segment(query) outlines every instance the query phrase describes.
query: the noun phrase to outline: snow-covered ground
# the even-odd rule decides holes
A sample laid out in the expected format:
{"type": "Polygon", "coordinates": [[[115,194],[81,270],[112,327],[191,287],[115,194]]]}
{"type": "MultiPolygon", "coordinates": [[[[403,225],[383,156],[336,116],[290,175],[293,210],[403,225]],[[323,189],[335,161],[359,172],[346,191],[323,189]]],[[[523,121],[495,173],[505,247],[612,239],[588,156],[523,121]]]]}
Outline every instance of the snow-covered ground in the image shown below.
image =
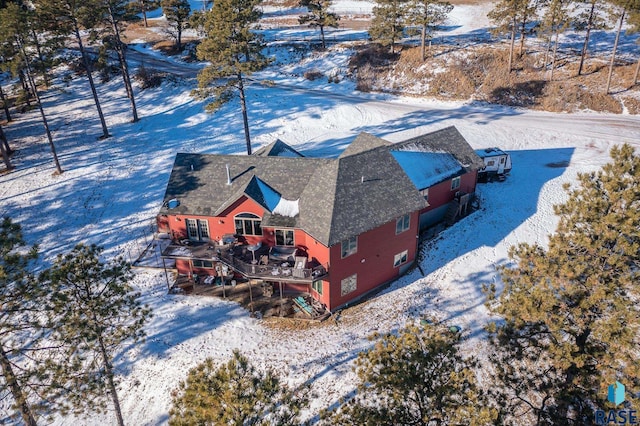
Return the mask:
{"type": "MultiPolygon", "coordinates": [[[[155,313],[147,328],[147,341],[126,351],[116,359],[124,417],[127,424],[150,425],[167,423],[172,391],[190,368],[209,356],[224,363],[237,348],[259,367],[271,366],[286,374],[292,384],[309,381],[316,396],[311,412],[334,403],[354,389],[353,359],[367,346],[370,333],[394,331],[424,314],[463,328],[465,354],[481,355],[484,339],[483,326],[491,319],[483,305],[482,284],[497,282],[496,266],[506,261],[508,247],[521,242],[544,242],[557,223],[551,207],[565,199],[562,184],[575,182],[577,173],[593,171],[608,161],[609,148],[620,143],[640,144],[640,121],[636,116],[584,113],[568,115],[527,111],[479,103],[452,103],[356,92],[352,82],[328,83],[326,78],[309,82],[302,77],[305,70],[317,69],[342,75],[350,50],[337,47],[329,52],[301,59],[297,52],[278,50],[278,64],[254,77],[275,81],[275,86],[252,83],[248,88],[249,119],[255,148],[280,138],[308,156],[337,156],[362,130],[395,142],[454,124],[474,148],[498,146],[512,154],[514,169],[506,182],[478,185],[483,208],[440,234],[422,247],[424,277],[416,268],[374,298],[340,313],[337,319],[319,325],[282,328],[269,326],[233,303],[215,299],[168,295],[163,271],[137,271],[135,284],[155,313]]],[[[45,262],[79,242],[102,244],[110,255],[136,256],[148,241],[176,152],[244,154],[244,134],[237,101],[229,104],[211,116],[203,111],[203,103],[188,95],[196,82],[192,79],[165,82],[162,87],[135,93],[141,120],[133,125],[119,77],[98,88],[112,138],[99,141],[100,128],[86,82],[79,78],[68,84],[59,79],[43,98],[64,173],[56,176],[37,111],[17,116],[5,129],[12,146],[19,150],[12,158],[17,170],[0,176],[0,216],[8,215],[22,224],[27,241],[39,244],[45,262]]],[[[115,424],[114,415],[110,412],[103,415],[89,414],[87,418],[55,418],[54,425],[115,424]]],[[[479,28],[463,14],[452,16],[469,32],[479,28]]],[[[0,423],[8,422],[8,399],[0,401],[0,423]]]]}

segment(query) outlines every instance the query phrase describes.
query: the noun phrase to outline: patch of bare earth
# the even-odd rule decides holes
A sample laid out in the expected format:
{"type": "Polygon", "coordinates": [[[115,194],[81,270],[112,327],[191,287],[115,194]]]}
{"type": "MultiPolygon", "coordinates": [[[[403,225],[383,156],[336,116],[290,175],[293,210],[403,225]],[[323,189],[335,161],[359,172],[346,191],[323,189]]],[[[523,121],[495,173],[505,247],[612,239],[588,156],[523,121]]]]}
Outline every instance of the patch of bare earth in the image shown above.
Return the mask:
{"type": "Polygon", "coordinates": [[[423,62],[420,47],[408,47],[393,55],[380,56],[387,49],[376,46],[364,47],[353,56],[350,69],[356,75],[358,88],[364,91],[372,90],[419,96],[432,96],[440,99],[459,100],[475,99],[492,103],[557,112],[572,112],[582,110],[589,110],[605,112],[638,114],[640,109],[640,86],[633,83],[636,64],[618,64],[614,68],[610,93],[604,93],[609,68],[604,58],[589,58],[578,76],[579,57],[566,54],[559,57],[551,76],[551,60],[548,56],[545,64],[545,52],[530,51],[520,56],[516,48],[512,71],[508,72],[508,51],[503,45],[486,45],[463,48],[448,46],[432,46],[423,62]]]}

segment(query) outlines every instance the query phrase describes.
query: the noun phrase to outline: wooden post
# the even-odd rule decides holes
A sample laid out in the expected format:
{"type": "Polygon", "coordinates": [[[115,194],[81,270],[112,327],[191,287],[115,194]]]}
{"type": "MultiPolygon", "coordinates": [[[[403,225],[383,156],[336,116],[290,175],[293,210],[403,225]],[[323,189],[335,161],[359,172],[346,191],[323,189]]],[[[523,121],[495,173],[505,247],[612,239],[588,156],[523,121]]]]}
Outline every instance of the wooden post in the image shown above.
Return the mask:
{"type": "Polygon", "coordinates": [[[252,290],[252,280],[249,280],[249,286],[250,304],[251,308],[250,309],[252,315],[254,312],[253,307],[252,290]]]}
{"type": "Polygon", "coordinates": [[[163,258],[162,257],[162,261],[165,274],[166,282],[167,282],[168,292],[171,290],[166,267],[165,259],[163,258]]]}
{"type": "Polygon", "coordinates": [[[284,308],[283,305],[283,288],[281,280],[279,283],[280,297],[280,315],[281,317],[284,316],[283,313],[284,308]]]}

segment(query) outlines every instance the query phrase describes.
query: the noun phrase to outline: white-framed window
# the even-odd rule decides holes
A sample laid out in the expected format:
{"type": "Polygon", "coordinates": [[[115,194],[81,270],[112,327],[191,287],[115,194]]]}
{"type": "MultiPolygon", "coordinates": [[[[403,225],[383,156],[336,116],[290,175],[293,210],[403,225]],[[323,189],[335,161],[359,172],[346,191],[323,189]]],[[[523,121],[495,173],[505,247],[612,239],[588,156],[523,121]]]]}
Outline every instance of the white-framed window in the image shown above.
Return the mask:
{"type": "Polygon", "coordinates": [[[358,237],[354,236],[341,242],[341,257],[344,258],[353,254],[357,252],[357,238],[358,237]]]}
{"type": "Polygon", "coordinates": [[[394,267],[397,267],[407,262],[408,258],[408,250],[402,251],[404,252],[399,253],[394,256],[394,267]]]}
{"type": "Polygon", "coordinates": [[[458,175],[458,177],[453,178],[451,182],[451,190],[456,190],[460,187],[460,183],[461,179],[458,175]]]}
{"type": "Polygon", "coordinates": [[[186,219],[186,225],[189,239],[194,240],[209,240],[210,238],[209,229],[207,220],[201,219],[186,219]]]}
{"type": "Polygon", "coordinates": [[[357,288],[357,274],[352,275],[346,278],[341,281],[341,296],[343,296],[356,290],[357,288]]]}
{"type": "Polygon", "coordinates": [[[195,259],[191,262],[193,262],[193,267],[198,268],[214,269],[213,268],[213,263],[212,261],[202,260],[195,260],[195,259]]]}
{"type": "Polygon", "coordinates": [[[254,214],[250,213],[243,213],[236,215],[234,219],[236,234],[241,235],[251,235],[262,236],[261,219],[260,217],[254,214]]]}
{"type": "Polygon", "coordinates": [[[312,282],[312,287],[318,294],[322,295],[323,289],[323,281],[321,280],[316,280],[312,282]]]}
{"type": "Polygon", "coordinates": [[[420,193],[424,198],[424,199],[428,201],[429,188],[425,188],[420,191],[420,193]]]}
{"type": "Polygon", "coordinates": [[[294,230],[279,229],[275,229],[275,235],[276,245],[285,246],[295,246],[294,237],[294,230]]]}
{"type": "Polygon", "coordinates": [[[411,215],[407,214],[403,216],[402,216],[396,220],[396,234],[399,234],[408,230],[410,226],[410,216],[411,215]]]}

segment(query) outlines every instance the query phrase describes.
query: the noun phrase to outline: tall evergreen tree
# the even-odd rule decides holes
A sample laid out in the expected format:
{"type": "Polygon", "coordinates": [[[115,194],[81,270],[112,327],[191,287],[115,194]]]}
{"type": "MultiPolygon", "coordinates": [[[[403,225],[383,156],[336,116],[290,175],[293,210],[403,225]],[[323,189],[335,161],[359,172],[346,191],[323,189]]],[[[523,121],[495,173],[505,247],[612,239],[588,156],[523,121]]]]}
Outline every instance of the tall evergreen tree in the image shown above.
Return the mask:
{"type": "Polygon", "coordinates": [[[145,28],[148,27],[147,12],[149,12],[158,9],[160,6],[160,0],[138,0],[139,11],[142,15],[145,28]]]}
{"type": "Polygon", "coordinates": [[[37,374],[32,365],[21,362],[40,346],[39,342],[41,337],[37,317],[42,289],[28,274],[29,263],[37,257],[37,248],[33,247],[26,251],[22,250],[25,246],[20,225],[12,222],[10,218],[4,217],[0,223],[0,307],[0,371],[2,375],[2,387],[6,386],[12,396],[14,407],[25,425],[31,426],[35,425],[38,414],[34,401],[28,398],[34,394],[34,389],[29,386],[37,374]]]}
{"type": "Polygon", "coordinates": [[[188,0],[162,0],[161,5],[165,16],[170,25],[172,34],[176,42],[176,48],[179,53],[182,49],[182,33],[187,28],[189,23],[190,5],[188,0]]]}
{"type": "Polygon", "coordinates": [[[618,26],[610,60],[605,93],[609,94],[613,71],[619,40],[623,25],[628,14],[640,11],[640,0],[613,0],[613,3],[618,7],[619,13],[619,17],[618,26]]]}
{"type": "Polygon", "coordinates": [[[5,170],[12,170],[13,166],[10,160],[11,151],[5,134],[3,129],[0,124],[0,154],[5,165],[5,170]]]}
{"type": "MultiPolygon", "coordinates": [[[[629,25],[630,23],[630,28],[627,32],[636,33],[640,32],[640,10],[632,10],[629,15],[628,20],[629,25]]],[[[634,74],[631,85],[632,87],[638,83],[638,79],[640,72],[640,55],[639,57],[636,66],[634,74]]],[[[637,40],[636,43],[640,45],[640,40],[637,40]]]]}
{"type": "Polygon", "coordinates": [[[239,93],[243,119],[247,152],[250,156],[252,151],[248,121],[244,80],[254,72],[264,68],[271,61],[262,54],[264,44],[261,37],[251,30],[251,26],[258,21],[262,13],[257,7],[261,0],[216,0],[211,10],[206,13],[204,28],[206,36],[197,48],[198,59],[209,61],[210,65],[203,69],[198,75],[199,88],[202,95],[212,94],[215,100],[207,106],[207,110],[214,111],[232,98],[233,90],[237,89],[239,93]],[[219,84],[211,90],[209,86],[214,83],[219,84]]]}
{"type": "Polygon", "coordinates": [[[402,39],[405,27],[406,15],[406,0],[376,0],[376,5],[373,9],[373,16],[369,30],[369,33],[372,39],[384,46],[389,46],[391,53],[394,53],[394,47],[396,42],[402,39]]]}
{"type": "Polygon", "coordinates": [[[578,31],[585,31],[585,35],[581,53],[580,62],[577,75],[581,75],[584,67],[584,63],[587,55],[591,31],[597,29],[603,29],[607,27],[606,10],[605,6],[606,2],[603,0],[582,0],[588,2],[588,8],[583,10],[572,18],[573,28],[578,31]]]}
{"type": "Polygon", "coordinates": [[[0,27],[0,45],[3,45],[3,52],[12,52],[12,64],[11,68],[14,73],[20,75],[22,81],[25,73],[28,84],[27,99],[29,98],[29,89],[36,99],[37,103],[52,154],[56,169],[56,173],[61,174],[63,172],[58,159],[56,149],[46,116],[33,75],[30,64],[30,59],[27,49],[27,45],[29,38],[31,25],[29,21],[29,14],[22,8],[15,4],[8,4],[6,8],[0,10],[0,22],[4,23],[0,27]],[[7,45],[11,46],[9,49],[7,45]]]}
{"type": "Polygon", "coordinates": [[[547,34],[548,39],[544,62],[545,69],[547,65],[548,52],[553,42],[553,50],[551,64],[551,73],[550,80],[553,80],[556,59],[557,57],[557,50],[559,42],[559,35],[567,29],[570,21],[569,12],[569,7],[572,0],[550,0],[542,19],[540,27],[542,32],[547,34]]]}
{"type": "Polygon", "coordinates": [[[35,4],[41,16],[46,17],[57,28],[60,33],[74,35],[81,56],[92,95],[96,108],[102,129],[102,134],[99,139],[105,139],[110,137],[92,74],[92,65],[88,54],[85,48],[81,33],[82,28],[92,28],[98,21],[98,17],[103,9],[99,0],[35,0],[35,4]]]}
{"type": "Polygon", "coordinates": [[[102,20],[106,25],[108,35],[104,41],[116,52],[119,60],[120,70],[131,107],[132,115],[132,122],[137,122],[139,119],[133,89],[126,57],[126,47],[121,38],[122,28],[125,23],[137,20],[135,15],[131,14],[128,0],[103,0],[104,12],[102,20]]]}
{"type": "MultiPolygon", "coordinates": [[[[500,268],[504,289],[498,299],[487,306],[505,320],[491,327],[495,352],[491,357],[498,381],[494,388],[498,391],[500,403],[510,415],[506,424],[565,425],[592,424],[594,420],[594,407],[607,408],[607,386],[618,380],[631,389],[637,389],[640,384],[640,365],[637,361],[640,347],[640,314],[638,280],[640,272],[640,158],[628,144],[611,149],[612,161],[597,172],[578,174],[578,188],[565,187],[569,193],[568,202],[554,208],[560,218],[556,233],[550,236],[547,249],[539,245],[522,244],[511,248],[509,256],[515,264],[500,268]]],[[[632,392],[627,394],[628,404],[638,409],[638,396],[632,392]]]]}
{"type": "Polygon", "coordinates": [[[12,117],[10,113],[9,104],[1,85],[0,86],[0,101],[2,102],[2,106],[8,123],[12,121],[12,117]]]}
{"type": "Polygon", "coordinates": [[[180,384],[173,397],[173,406],[170,411],[169,425],[175,426],[227,424],[238,425],[265,425],[291,426],[300,424],[299,417],[300,412],[308,403],[304,392],[294,392],[272,371],[260,372],[242,355],[238,351],[234,351],[232,359],[225,364],[217,367],[211,357],[189,371],[187,379],[180,384]]]}
{"type": "Polygon", "coordinates": [[[488,17],[492,23],[497,26],[491,31],[495,34],[510,34],[510,40],[509,57],[507,66],[509,74],[513,68],[513,58],[516,34],[519,28],[520,34],[520,55],[522,55],[526,31],[526,26],[535,14],[535,4],[529,0],[500,0],[495,5],[493,9],[489,12],[488,17]]]}
{"type": "Polygon", "coordinates": [[[494,424],[496,411],[488,406],[485,399],[476,385],[474,369],[477,361],[473,358],[463,358],[459,352],[460,335],[440,326],[427,325],[423,327],[409,326],[395,334],[375,335],[370,338],[376,341],[372,348],[359,354],[355,368],[358,378],[357,395],[340,407],[326,419],[329,424],[352,425],[445,425],[449,424],[488,425],[494,424]]]}
{"type": "Polygon", "coordinates": [[[324,29],[327,27],[337,28],[340,17],[335,13],[329,11],[332,1],[330,0],[300,0],[299,6],[307,8],[307,14],[300,16],[298,20],[301,25],[308,24],[313,27],[317,27],[320,29],[322,48],[326,48],[325,36],[324,29]]]}
{"type": "Polygon", "coordinates": [[[431,40],[434,28],[445,22],[449,13],[453,10],[453,6],[448,1],[430,0],[410,0],[408,4],[407,23],[411,25],[419,26],[421,31],[421,57],[424,62],[426,55],[426,39],[431,40]]]}
{"type": "MultiPolygon", "coordinates": [[[[120,258],[104,264],[100,259],[102,249],[95,246],[78,245],[68,254],[58,256],[50,270],[43,273],[42,279],[52,293],[52,310],[58,316],[54,325],[51,339],[67,348],[66,364],[76,369],[76,381],[83,394],[72,393],[68,396],[73,407],[87,405],[95,409],[104,408],[104,398],[111,398],[119,426],[124,424],[116,387],[116,372],[113,361],[126,343],[136,342],[144,337],[143,327],[150,315],[150,310],[139,303],[139,294],[132,291],[130,265],[120,258]]],[[[68,375],[68,369],[61,368],[62,375],[68,375]]]]}

